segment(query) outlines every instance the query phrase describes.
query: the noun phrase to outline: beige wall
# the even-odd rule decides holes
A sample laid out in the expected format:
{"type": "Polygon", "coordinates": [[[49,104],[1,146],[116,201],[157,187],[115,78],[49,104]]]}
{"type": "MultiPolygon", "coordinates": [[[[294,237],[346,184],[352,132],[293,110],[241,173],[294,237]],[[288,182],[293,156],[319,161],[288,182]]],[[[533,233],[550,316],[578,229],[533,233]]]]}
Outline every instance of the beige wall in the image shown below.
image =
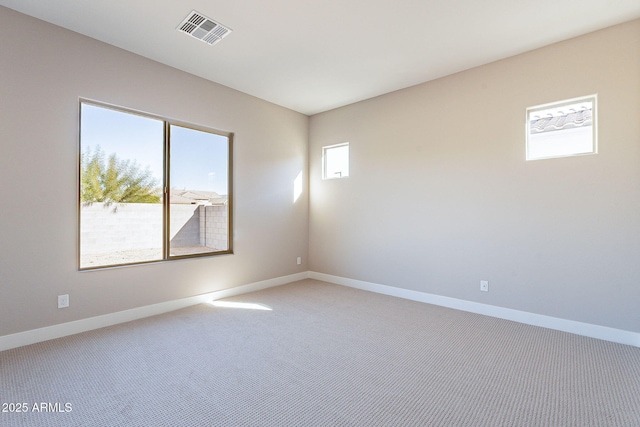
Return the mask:
{"type": "Polygon", "coordinates": [[[91,39],[0,7],[0,172],[1,233],[0,258],[0,336],[41,327],[195,295],[306,271],[308,243],[308,191],[293,204],[293,181],[301,170],[307,175],[308,117],[190,75],[91,39]],[[81,273],[77,271],[77,215],[78,97],[97,100],[207,127],[235,133],[234,144],[234,255],[221,256],[81,273]],[[57,309],[57,294],[70,294],[71,307],[63,310],[57,309]],[[303,258],[302,266],[295,263],[298,256],[303,258]]]}
{"type": "Polygon", "coordinates": [[[312,117],[310,124],[310,269],[317,272],[636,332],[640,332],[640,87],[640,21],[635,21],[312,117]],[[599,151],[597,155],[525,162],[525,109],[529,106],[596,93],[599,100],[599,151]],[[350,141],[351,155],[349,179],[321,181],[321,146],[350,141]],[[479,280],[489,280],[490,292],[479,292],[479,280]]]}

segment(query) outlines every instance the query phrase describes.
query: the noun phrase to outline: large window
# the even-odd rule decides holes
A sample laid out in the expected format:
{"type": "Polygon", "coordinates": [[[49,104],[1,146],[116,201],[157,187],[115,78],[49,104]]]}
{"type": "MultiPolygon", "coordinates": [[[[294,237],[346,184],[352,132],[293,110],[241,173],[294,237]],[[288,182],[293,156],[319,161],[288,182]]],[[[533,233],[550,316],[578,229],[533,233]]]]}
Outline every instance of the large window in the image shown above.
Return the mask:
{"type": "Polygon", "coordinates": [[[79,269],[88,269],[198,256],[232,253],[232,200],[231,196],[232,134],[198,127],[82,100],[80,107],[79,269]]]}
{"type": "Polygon", "coordinates": [[[572,99],[533,107],[527,108],[526,149],[526,160],[532,160],[597,153],[597,136],[596,125],[597,97],[593,95],[588,97],[572,99]]]}

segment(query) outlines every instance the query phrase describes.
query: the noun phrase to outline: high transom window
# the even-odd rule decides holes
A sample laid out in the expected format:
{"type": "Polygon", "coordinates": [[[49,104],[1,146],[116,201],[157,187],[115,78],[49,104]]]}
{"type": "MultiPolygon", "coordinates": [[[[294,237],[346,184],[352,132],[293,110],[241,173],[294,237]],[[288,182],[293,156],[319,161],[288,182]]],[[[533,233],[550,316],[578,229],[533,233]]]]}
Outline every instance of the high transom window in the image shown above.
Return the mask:
{"type": "Polygon", "coordinates": [[[532,160],[590,154],[597,154],[597,114],[597,95],[593,95],[527,108],[526,146],[526,160],[532,160]]]}
{"type": "Polygon", "coordinates": [[[342,143],[323,147],[322,149],[323,175],[323,179],[344,178],[349,176],[349,142],[342,143]]]}

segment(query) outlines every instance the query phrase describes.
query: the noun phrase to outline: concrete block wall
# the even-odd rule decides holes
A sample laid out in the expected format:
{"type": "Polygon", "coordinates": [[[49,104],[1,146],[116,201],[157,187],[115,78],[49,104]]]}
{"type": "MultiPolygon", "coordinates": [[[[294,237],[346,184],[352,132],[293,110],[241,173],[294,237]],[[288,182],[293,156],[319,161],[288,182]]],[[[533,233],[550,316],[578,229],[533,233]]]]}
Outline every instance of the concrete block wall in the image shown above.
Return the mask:
{"type": "Polygon", "coordinates": [[[171,247],[186,247],[199,245],[200,239],[200,211],[198,205],[180,204],[172,204],[170,207],[170,235],[171,247]]]}
{"type": "Polygon", "coordinates": [[[104,203],[94,203],[81,208],[81,253],[85,255],[118,251],[154,248],[162,247],[162,204],[112,204],[106,207],[104,203]]]}
{"type": "MultiPolygon", "coordinates": [[[[156,248],[162,247],[162,204],[112,204],[106,207],[104,203],[95,203],[81,207],[81,253],[85,255],[130,250],[156,248]]],[[[170,237],[172,247],[185,247],[201,245],[216,249],[224,250],[228,249],[228,231],[227,226],[228,206],[204,206],[173,204],[171,208],[170,221],[170,237]]]]}
{"type": "Polygon", "coordinates": [[[220,250],[226,250],[229,248],[228,235],[228,206],[222,205],[216,205],[212,206],[200,206],[200,245],[220,250]]]}

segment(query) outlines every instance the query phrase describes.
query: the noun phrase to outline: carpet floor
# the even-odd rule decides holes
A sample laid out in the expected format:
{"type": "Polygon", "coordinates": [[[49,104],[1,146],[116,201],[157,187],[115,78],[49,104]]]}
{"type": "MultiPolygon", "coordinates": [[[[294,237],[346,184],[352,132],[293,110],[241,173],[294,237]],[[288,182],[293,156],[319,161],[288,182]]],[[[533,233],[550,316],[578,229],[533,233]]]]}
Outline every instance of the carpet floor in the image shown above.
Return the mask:
{"type": "Polygon", "coordinates": [[[6,351],[0,353],[0,426],[468,426],[640,426],[640,348],[609,342],[339,286],[309,279],[228,299],[230,307],[204,304],[136,321],[6,351]]]}

